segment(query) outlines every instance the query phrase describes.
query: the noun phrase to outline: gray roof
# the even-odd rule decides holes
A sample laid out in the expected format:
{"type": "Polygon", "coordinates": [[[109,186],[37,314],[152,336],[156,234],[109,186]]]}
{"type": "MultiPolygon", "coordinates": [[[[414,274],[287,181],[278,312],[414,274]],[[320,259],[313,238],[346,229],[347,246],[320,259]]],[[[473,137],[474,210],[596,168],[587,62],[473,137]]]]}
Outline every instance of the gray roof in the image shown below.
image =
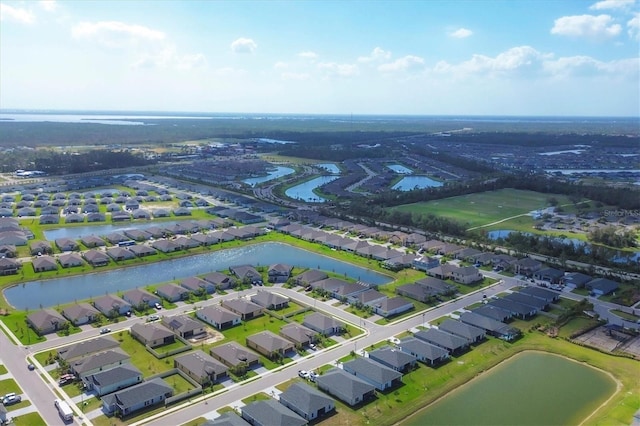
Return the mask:
{"type": "Polygon", "coordinates": [[[222,304],[225,307],[234,311],[242,314],[243,315],[263,310],[262,307],[256,304],[243,299],[229,299],[223,301],[222,304]]]}
{"type": "Polygon", "coordinates": [[[271,352],[279,350],[284,350],[289,349],[293,347],[292,343],[285,339],[275,334],[270,331],[264,331],[252,335],[247,337],[246,340],[251,342],[271,352]]]}
{"type": "Polygon", "coordinates": [[[460,321],[474,326],[479,327],[485,330],[496,333],[500,333],[517,332],[517,329],[513,328],[502,322],[489,317],[484,316],[480,314],[474,312],[475,310],[471,312],[466,312],[460,315],[460,321]]]}
{"type": "Polygon", "coordinates": [[[201,329],[204,328],[204,324],[201,322],[194,319],[187,315],[176,315],[178,316],[165,317],[162,319],[162,323],[171,329],[183,333],[201,329]]]}
{"type": "Polygon", "coordinates": [[[453,351],[468,346],[467,340],[443,331],[431,328],[427,330],[422,330],[414,334],[415,337],[428,342],[444,348],[450,351],[453,351]]]}
{"type": "Polygon", "coordinates": [[[125,306],[130,307],[130,304],[119,297],[109,294],[95,299],[93,303],[96,308],[104,312],[108,312],[113,309],[119,309],[125,306]]]}
{"type": "Polygon", "coordinates": [[[87,355],[87,354],[99,352],[104,350],[118,347],[119,343],[111,336],[101,336],[94,339],[83,341],[58,349],[58,354],[62,359],[67,360],[87,355]]]}
{"type": "Polygon", "coordinates": [[[133,289],[128,291],[123,294],[123,298],[130,301],[134,305],[144,304],[148,304],[155,301],[159,302],[160,298],[157,296],[152,294],[146,290],[142,290],[138,288],[133,289]]]}
{"type": "Polygon", "coordinates": [[[305,413],[314,413],[323,408],[326,407],[334,402],[334,400],[323,393],[305,383],[300,382],[296,382],[289,387],[289,388],[279,395],[280,401],[284,401],[305,413]]]}
{"type": "Polygon", "coordinates": [[[215,419],[213,420],[209,420],[202,424],[202,426],[249,426],[250,424],[243,419],[236,413],[232,411],[224,413],[215,419]]]}
{"type": "Polygon", "coordinates": [[[63,315],[73,321],[83,317],[88,317],[93,316],[99,314],[99,311],[88,303],[81,303],[73,305],[67,307],[62,311],[63,315]]]}
{"type": "Polygon", "coordinates": [[[408,364],[414,363],[417,359],[415,357],[402,351],[390,348],[382,348],[369,352],[369,358],[378,361],[383,362],[394,367],[399,369],[403,369],[408,364]]]}
{"type": "Polygon", "coordinates": [[[337,320],[333,318],[317,312],[306,316],[303,321],[303,325],[318,330],[326,330],[330,328],[339,328],[343,326],[343,324],[337,320]]]}
{"type": "Polygon", "coordinates": [[[39,329],[46,329],[57,323],[59,326],[67,322],[67,319],[63,317],[60,313],[53,309],[41,309],[43,310],[36,311],[28,315],[27,317],[32,324],[39,329]]]}
{"type": "Polygon", "coordinates": [[[357,376],[365,377],[378,383],[384,384],[392,381],[401,378],[402,374],[392,369],[367,358],[359,357],[343,364],[343,368],[353,370],[357,376]]]}
{"type": "Polygon", "coordinates": [[[157,324],[151,323],[149,324],[137,323],[131,326],[131,331],[137,334],[147,341],[154,341],[159,339],[163,339],[170,336],[175,335],[172,331],[163,326],[157,324]]]}
{"type": "Polygon", "coordinates": [[[242,408],[243,417],[248,416],[263,425],[268,426],[302,426],[307,424],[307,421],[295,413],[273,399],[272,399],[253,402],[243,407],[242,408]]]}
{"type": "Polygon", "coordinates": [[[222,324],[236,320],[240,319],[240,315],[237,314],[220,306],[214,305],[209,305],[197,311],[198,316],[204,316],[212,320],[218,324],[222,324]]]}
{"type": "Polygon", "coordinates": [[[607,293],[614,291],[618,288],[619,284],[611,280],[604,278],[597,278],[588,282],[585,287],[601,291],[606,294],[607,293]]]}
{"type": "Polygon", "coordinates": [[[501,308],[487,304],[474,309],[473,308],[472,312],[491,319],[502,322],[511,318],[512,316],[511,312],[501,308]]]}
{"type": "Polygon", "coordinates": [[[316,332],[295,322],[292,322],[282,327],[280,331],[281,335],[282,335],[295,343],[303,343],[312,340],[316,336],[316,332]]]}
{"type": "Polygon", "coordinates": [[[173,283],[171,283],[158,287],[156,290],[159,294],[163,294],[171,298],[180,297],[180,299],[184,295],[189,293],[189,291],[183,287],[173,283]]]}
{"type": "Polygon", "coordinates": [[[530,306],[525,305],[503,298],[497,298],[488,303],[489,306],[494,306],[508,311],[513,314],[525,316],[534,314],[538,311],[536,309],[530,306]]]}
{"type": "Polygon", "coordinates": [[[211,348],[210,353],[226,361],[230,365],[236,366],[241,363],[251,364],[259,360],[259,356],[252,351],[236,342],[231,342],[211,348]]]}
{"type": "Polygon", "coordinates": [[[130,356],[118,347],[101,352],[89,355],[75,360],[72,364],[72,368],[79,374],[99,368],[122,361],[129,360],[130,356]]]}
{"type": "Polygon", "coordinates": [[[130,364],[124,364],[89,376],[89,380],[95,385],[104,387],[119,383],[132,377],[138,376],[142,377],[142,373],[134,366],[130,364]]]}
{"type": "Polygon", "coordinates": [[[543,300],[518,292],[514,292],[505,296],[504,295],[504,299],[525,305],[530,306],[538,310],[542,309],[549,304],[543,300]]]}
{"type": "Polygon", "coordinates": [[[276,306],[281,305],[288,302],[289,300],[288,298],[273,292],[265,290],[259,290],[256,294],[251,297],[251,301],[263,307],[268,308],[272,306],[276,306]]]}
{"type": "Polygon", "coordinates": [[[350,374],[339,368],[334,368],[315,378],[316,382],[324,388],[329,389],[331,394],[351,401],[355,396],[361,396],[375,390],[374,386],[355,376],[350,374]]]}
{"type": "Polygon", "coordinates": [[[544,300],[550,303],[558,298],[559,294],[551,290],[539,287],[529,286],[523,288],[519,290],[519,293],[527,295],[544,300]]]}
{"type": "Polygon", "coordinates": [[[108,404],[113,403],[114,400],[125,408],[129,408],[141,403],[142,402],[151,400],[165,394],[173,395],[173,388],[170,386],[160,378],[155,378],[148,381],[143,382],[120,391],[102,397],[103,401],[106,400],[108,404]]]}
{"type": "Polygon", "coordinates": [[[485,331],[477,327],[458,321],[454,319],[447,319],[440,324],[439,324],[438,328],[443,331],[465,338],[470,344],[477,340],[481,338],[485,335],[485,331]]]}
{"type": "Polygon", "coordinates": [[[204,377],[223,374],[227,372],[227,367],[201,350],[195,350],[184,355],[178,356],[174,360],[177,364],[181,365],[186,369],[194,374],[198,377],[204,377]]]}
{"type": "Polygon", "coordinates": [[[448,356],[448,351],[438,346],[433,345],[424,341],[411,337],[402,339],[399,345],[402,349],[419,355],[429,360],[436,360],[448,356]]]}

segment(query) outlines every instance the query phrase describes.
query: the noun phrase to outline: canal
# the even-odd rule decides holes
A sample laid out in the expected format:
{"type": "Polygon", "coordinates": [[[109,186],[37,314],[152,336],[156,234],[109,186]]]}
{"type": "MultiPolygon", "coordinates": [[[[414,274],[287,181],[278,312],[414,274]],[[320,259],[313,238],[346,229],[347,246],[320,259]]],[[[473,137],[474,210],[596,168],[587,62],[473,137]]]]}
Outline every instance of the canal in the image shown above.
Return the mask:
{"type": "Polygon", "coordinates": [[[49,307],[127,290],[227,269],[231,266],[243,265],[266,266],[277,263],[282,263],[304,268],[315,268],[336,273],[371,284],[381,285],[391,281],[391,277],[357,266],[282,243],[261,243],[230,249],[200,254],[153,263],[100,272],[74,276],[27,282],[5,289],[4,295],[9,304],[17,309],[28,310],[49,307]]]}

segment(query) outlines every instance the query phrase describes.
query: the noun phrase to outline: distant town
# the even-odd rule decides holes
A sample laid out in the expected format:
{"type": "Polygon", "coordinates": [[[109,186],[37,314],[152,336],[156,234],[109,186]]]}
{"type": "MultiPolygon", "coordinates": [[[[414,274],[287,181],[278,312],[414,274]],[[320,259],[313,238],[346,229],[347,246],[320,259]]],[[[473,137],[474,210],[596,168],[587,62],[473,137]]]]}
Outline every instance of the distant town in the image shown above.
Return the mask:
{"type": "Polygon", "coordinates": [[[0,354],[0,423],[20,425],[338,425],[515,424],[524,417],[537,424],[634,424],[640,417],[640,126],[637,118],[600,118],[324,116],[177,116],[170,114],[0,113],[0,354]]]}

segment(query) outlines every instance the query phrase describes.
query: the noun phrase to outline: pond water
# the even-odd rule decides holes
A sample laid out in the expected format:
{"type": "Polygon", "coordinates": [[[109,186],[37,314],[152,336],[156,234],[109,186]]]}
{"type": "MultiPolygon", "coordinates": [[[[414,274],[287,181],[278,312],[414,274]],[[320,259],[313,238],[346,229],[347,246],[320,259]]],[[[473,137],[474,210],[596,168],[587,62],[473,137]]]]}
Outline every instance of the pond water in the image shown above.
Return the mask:
{"type": "MultiPolygon", "coordinates": [[[[266,266],[277,263],[285,263],[296,267],[315,268],[340,274],[372,284],[382,285],[391,281],[390,277],[364,268],[281,243],[262,243],[219,251],[206,253],[138,266],[133,266],[121,269],[76,276],[55,278],[50,280],[33,281],[8,288],[3,292],[9,304],[18,309],[36,309],[40,307],[49,307],[117,292],[173,280],[180,279],[226,269],[230,266],[248,264],[255,266],[266,266]]],[[[93,268],[85,267],[89,272],[93,268]]]]}
{"type": "Polygon", "coordinates": [[[411,169],[405,167],[399,164],[389,164],[391,165],[386,165],[386,167],[392,170],[396,173],[401,174],[411,174],[413,173],[411,169]]]}
{"type": "Polygon", "coordinates": [[[147,222],[136,222],[135,224],[129,223],[116,224],[94,225],[80,226],[46,230],[43,231],[45,238],[50,241],[60,238],[70,238],[76,240],[82,237],[91,235],[102,236],[115,232],[120,232],[129,229],[135,229],[142,230],[153,227],[167,227],[175,225],[179,223],[184,223],[184,221],[166,221],[158,222],[151,221],[147,222]]]}
{"type": "Polygon", "coordinates": [[[442,183],[425,176],[405,176],[397,183],[391,188],[395,190],[405,191],[409,191],[415,189],[422,189],[432,187],[439,187],[443,185],[442,183]]]}
{"type": "Polygon", "coordinates": [[[308,181],[290,188],[285,191],[285,195],[290,198],[296,199],[308,202],[323,202],[327,200],[313,192],[313,190],[338,178],[339,176],[331,175],[329,176],[320,176],[308,181]]]}
{"type": "Polygon", "coordinates": [[[556,355],[536,352],[526,352],[513,357],[438,401],[404,423],[410,426],[439,425],[560,425],[579,424],[616,391],[616,385],[613,379],[601,371],[556,355]]]}
{"type": "Polygon", "coordinates": [[[243,182],[251,186],[254,186],[258,184],[272,180],[291,174],[295,172],[295,170],[291,168],[282,166],[278,166],[274,169],[267,172],[269,173],[265,176],[250,178],[243,180],[243,182]]]}
{"type": "Polygon", "coordinates": [[[332,174],[340,174],[340,170],[338,166],[336,164],[332,163],[321,163],[315,165],[326,170],[332,174]]]}

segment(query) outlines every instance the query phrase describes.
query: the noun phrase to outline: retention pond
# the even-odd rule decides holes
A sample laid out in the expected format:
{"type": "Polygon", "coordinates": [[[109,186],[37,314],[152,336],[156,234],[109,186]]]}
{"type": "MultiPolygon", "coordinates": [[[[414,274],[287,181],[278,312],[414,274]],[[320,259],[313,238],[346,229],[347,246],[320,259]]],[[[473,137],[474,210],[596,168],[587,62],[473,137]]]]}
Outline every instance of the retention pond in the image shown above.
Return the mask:
{"type": "Polygon", "coordinates": [[[616,383],[610,376],[601,371],[557,355],[539,352],[528,351],[517,355],[499,365],[483,375],[439,400],[405,422],[408,426],[441,425],[532,425],[563,425],[580,424],[616,391],[616,383]]]}

